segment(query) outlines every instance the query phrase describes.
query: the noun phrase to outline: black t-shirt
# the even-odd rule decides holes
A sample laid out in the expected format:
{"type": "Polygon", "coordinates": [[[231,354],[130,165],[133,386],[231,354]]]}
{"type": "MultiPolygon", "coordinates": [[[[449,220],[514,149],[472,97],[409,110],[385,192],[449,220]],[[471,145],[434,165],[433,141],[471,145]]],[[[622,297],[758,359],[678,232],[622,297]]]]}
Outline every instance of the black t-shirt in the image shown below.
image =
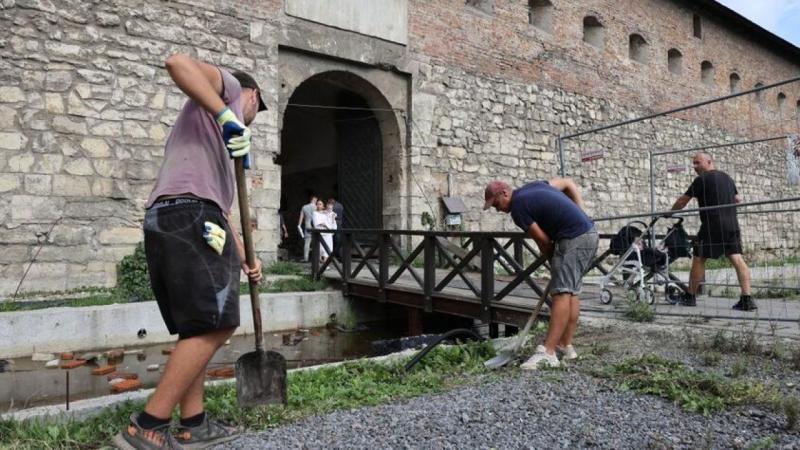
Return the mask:
{"type": "MultiPolygon", "coordinates": [[[[696,198],[700,207],[713,206],[736,203],[735,197],[738,193],[734,181],[725,172],[713,170],[696,177],[684,195],[696,198]]],[[[735,208],[722,208],[700,212],[700,218],[703,226],[708,232],[739,231],[739,227],[735,208]]]]}

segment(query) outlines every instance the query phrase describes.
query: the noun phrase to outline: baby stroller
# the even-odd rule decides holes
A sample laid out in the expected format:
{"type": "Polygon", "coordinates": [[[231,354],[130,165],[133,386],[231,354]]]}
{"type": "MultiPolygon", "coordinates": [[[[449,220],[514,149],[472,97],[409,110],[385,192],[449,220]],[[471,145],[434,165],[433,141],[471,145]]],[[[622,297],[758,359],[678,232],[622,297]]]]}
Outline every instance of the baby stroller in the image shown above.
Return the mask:
{"type": "Polygon", "coordinates": [[[687,288],[685,284],[669,272],[669,263],[681,257],[691,257],[691,246],[686,233],[682,226],[683,218],[675,218],[675,222],[667,231],[663,239],[653,246],[647,245],[657,237],[653,232],[654,226],[660,217],[654,217],[649,225],[639,221],[633,221],[624,226],[611,240],[610,253],[620,256],[619,261],[600,281],[600,299],[603,304],[610,304],[613,296],[608,286],[617,285],[634,294],[636,300],[651,304],[655,302],[655,286],[664,286],[665,300],[670,303],[677,303],[687,288]],[[645,229],[641,230],[634,225],[641,225],[645,229]],[[622,280],[618,279],[617,275],[621,276],[622,280]]]}

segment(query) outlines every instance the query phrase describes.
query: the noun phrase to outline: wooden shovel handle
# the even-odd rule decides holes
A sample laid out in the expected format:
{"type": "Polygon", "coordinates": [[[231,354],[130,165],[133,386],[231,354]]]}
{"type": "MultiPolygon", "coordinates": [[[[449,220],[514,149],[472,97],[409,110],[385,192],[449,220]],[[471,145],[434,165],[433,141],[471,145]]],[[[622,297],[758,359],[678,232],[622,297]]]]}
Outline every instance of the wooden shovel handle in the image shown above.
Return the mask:
{"type": "MultiPolygon", "coordinates": [[[[238,199],[241,221],[241,227],[247,265],[251,268],[255,265],[255,256],[253,248],[251,229],[251,222],[243,157],[234,158],[238,199]]],[[[255,336],[256,350],[263,351],[263,339],[259,297],[258,289],[258,285],[248,277],[249,292],[250,294],[255,336]]]]}

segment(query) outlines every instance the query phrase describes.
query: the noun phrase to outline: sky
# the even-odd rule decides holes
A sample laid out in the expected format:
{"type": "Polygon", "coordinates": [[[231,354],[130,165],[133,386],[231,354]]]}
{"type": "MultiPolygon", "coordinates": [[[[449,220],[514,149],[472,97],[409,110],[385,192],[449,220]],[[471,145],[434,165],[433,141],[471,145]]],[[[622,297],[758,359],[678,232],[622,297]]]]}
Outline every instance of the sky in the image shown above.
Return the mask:
{"type": "Polygon", "coordinates": [[[720,3],[737,12],[755,23],[795,45],[800,47],[800,0],[716,0],[720,3]]]}

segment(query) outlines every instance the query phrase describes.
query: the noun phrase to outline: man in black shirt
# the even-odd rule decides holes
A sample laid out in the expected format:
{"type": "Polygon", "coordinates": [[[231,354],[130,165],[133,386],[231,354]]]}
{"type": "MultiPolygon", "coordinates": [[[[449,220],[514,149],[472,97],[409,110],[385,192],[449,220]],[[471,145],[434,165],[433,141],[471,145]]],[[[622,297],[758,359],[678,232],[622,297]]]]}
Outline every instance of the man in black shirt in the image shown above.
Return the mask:
{"type": "MultiPolygon", "coordinates": [[[[700,212],[701,226],[695,241],[689,287],[681,303],[686,306],[695,306],[699,286],[704,277],[706,259],[710,258],[715,259],[726,256],[734,266],[741,289],[740,300],[732,308],[737,310],[748,311],[758,309],[751,295],[749,269],[742,256],[740,233],[735,207],[708,210],[700,212]]],[[[739,203],[740,199],[734,182],[726,173],[714,169],[713,162],[710,155],[701,151],[693,156],[693,168],[698,175],[685,193],[677,199],[672,209],[677,210],[684,208],[692,198],[696,198],[700,208],[713,206],[739,203]]]]}

